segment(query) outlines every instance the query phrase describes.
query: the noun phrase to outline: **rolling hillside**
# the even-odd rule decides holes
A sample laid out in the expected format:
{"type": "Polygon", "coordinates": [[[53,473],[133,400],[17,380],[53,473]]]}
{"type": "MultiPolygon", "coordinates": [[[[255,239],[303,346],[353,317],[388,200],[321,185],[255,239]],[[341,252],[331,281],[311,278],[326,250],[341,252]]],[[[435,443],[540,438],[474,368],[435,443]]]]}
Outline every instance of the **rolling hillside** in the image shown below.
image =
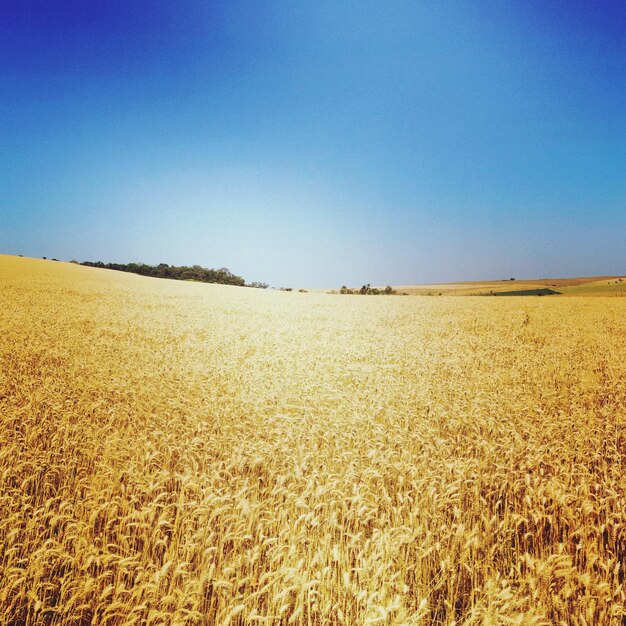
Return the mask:
{"type": "Polygon", "coordinates": [[[590,295],[603,296],[626,295],[626,275],[619,276],[564,278],[556,279],[483,281],[417,285],[393,286],[397,291],[411,295],[483,295],[502,292],[544,289],[550,289],[559,292],[563,295],[590,295]]]}
{"type": "Polygon", "coordinates": [[[485,626],[489,624],[619,626],[626,616],[623,564],[626,560],[626,298],[438,298],[366,297],[271,291],[158,279],[58,262],[0,256],[0,623],[15,626],[209,626],[288,625],[485,626]]]}

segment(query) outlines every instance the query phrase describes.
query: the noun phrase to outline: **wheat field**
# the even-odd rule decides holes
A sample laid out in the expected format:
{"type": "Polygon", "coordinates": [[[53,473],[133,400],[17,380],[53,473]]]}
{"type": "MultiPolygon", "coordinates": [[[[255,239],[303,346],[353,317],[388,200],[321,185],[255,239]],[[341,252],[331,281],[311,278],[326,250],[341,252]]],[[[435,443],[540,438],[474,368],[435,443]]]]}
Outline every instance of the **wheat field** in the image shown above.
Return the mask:
{"type": "Polygon", "coordinates": [[[274,625],[620,625],[626,623],[626,300],[619,298],[468,298],[370,297],[278,292],[161,280],[56,262],[0,256],[0,625],[20,625],[274,625]]]}

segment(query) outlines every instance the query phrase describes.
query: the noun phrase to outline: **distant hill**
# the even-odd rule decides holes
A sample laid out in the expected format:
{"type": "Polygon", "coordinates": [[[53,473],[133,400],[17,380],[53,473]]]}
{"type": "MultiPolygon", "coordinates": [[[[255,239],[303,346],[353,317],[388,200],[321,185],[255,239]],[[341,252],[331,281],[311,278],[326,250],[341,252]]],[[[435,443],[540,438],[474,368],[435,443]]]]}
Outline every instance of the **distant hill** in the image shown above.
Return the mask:
{"type": "Polygon", "coordinates": [[[198,265],[188,266],[171,266],[164,263],[154,266],[141,263],[131,263],[125,264],[84,261],[80,265],[132,273],[152,277],[179,280],[190,280],[200,282],[225,284],[241,286],[245,286],[245,281],[242,277],[235,275],[226,268],[215,269],[202,267],[198,265]]]}
{"type": "MultiPolygon", "coordinates": [[[[264,289],[268,288],[269,284],[260,282],[247,282],[240,276],[233,274],[229,269],[224,267],[217,269],[203,267],[199,265],[187,266],[178,266],[161,263],[157,265],[150,265],[142,263],[104,263],[100,261],[88,261],[80,262],[73,260],[71,264],[135,274],[148,277],[177,280],[251,287],[264,289]]],[[[48,259],[45,255],[42,259],[27,257],[25,259],[61,262],[65,262],[55,258],[48,259]]],[[[0,255],[9,258],[23,258],[23,255],[0,255]]]]}
{"type": "Polygon", "coordinates": [[[620,276],[609,276],[533,279],[510,279],[486,281],[477,281],[433,284],[392,286],[400,293],[406,293],[410,295],[456,295],[460,296],[502,294],[506,292],[511,295],[526,295],[518,292],[529,292],[528,295],[537,295],[551,293],[556,296],[577,296],[626,295],[626,275],[620,276]]]}

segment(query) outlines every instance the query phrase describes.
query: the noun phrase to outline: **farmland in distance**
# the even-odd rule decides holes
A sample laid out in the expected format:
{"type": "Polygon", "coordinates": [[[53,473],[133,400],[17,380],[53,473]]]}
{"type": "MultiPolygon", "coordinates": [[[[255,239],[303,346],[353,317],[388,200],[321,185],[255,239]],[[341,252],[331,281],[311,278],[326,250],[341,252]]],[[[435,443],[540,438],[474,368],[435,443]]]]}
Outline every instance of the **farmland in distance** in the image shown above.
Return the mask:
{"type": "Polygon", "coordinates": [[[462,296],[493,295],[520,292],[528,292],[529,296],[533,292],[548,290],[562,296],[611,296],[622,297],[626,296],[626,277],[622,276],[589,277],[533,279],[479,281],[467,282],[432,284],[396,286],[397,292],[409,295],[449,295],[462,296]]]}
{"type": "Polygon", "coordinates": [[[626,299],[613,297],[479,298],[370,297],[272,291],[154,279],[65,263],[0,256],[0,623],[16,625],[354,625],[620,625],[626,617],[626,299]]]}

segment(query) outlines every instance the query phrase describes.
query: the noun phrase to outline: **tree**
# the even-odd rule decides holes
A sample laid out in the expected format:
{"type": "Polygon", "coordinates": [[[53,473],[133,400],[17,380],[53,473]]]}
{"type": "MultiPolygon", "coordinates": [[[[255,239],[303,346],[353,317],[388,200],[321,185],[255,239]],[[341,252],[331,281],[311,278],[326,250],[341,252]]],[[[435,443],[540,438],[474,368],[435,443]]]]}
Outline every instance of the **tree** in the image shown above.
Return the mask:
{"type": "Polygon", "coordinates": [[[164,263],[154,266],[138,263],[121,264],[113,263],[92,262],[86,261],[81,264],[83,265],[115,270],[162,278],[169,278],[179,280],[189,280],[208,283],[220,283],[241,286],[245,285],[245,281],[242,277],[234,275],[226,268],[222,268],[218,270],[204,268],[199,265],[187,266],[170,266],[164,263]]]}

